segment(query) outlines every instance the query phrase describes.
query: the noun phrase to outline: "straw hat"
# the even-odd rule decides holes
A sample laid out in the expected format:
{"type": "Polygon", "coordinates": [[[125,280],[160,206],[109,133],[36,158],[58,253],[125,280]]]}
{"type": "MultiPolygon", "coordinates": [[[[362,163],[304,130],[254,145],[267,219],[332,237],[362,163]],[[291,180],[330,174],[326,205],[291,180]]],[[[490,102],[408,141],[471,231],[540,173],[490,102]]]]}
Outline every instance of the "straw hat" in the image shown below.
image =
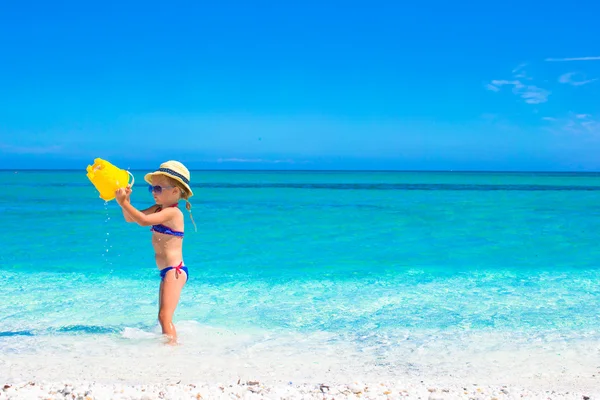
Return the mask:
{"type": "Polygon", "coordinates": [[[152,177],[158,175],[163,175],[171,178],[176,180],[182,184],[186,189],[188,193],[188,197],[192,197],[193,193],[190,186],[190,174],[188,169],[180,162],[171,160],[163,163],[160,165],[159,169],[154,172],[146,174],[144,178],[147,183],[152,184],[152,177]]]}

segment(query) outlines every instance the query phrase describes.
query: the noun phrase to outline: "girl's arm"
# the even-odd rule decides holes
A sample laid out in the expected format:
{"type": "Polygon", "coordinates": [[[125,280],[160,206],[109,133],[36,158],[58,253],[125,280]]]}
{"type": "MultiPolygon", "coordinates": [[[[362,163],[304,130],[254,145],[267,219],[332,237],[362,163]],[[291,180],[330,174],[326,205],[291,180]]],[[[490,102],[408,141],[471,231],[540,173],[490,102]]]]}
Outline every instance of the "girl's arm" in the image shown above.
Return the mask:
{"type": "Polygon", "coordinates": [[[123,201],[121,206],[130,216],[132,220],[141,226],[146,226],[162,224],[176,217],[177,213],[181,213],[181,211],[175,208],[171,208],[163,209],[161,212],[157,213],[146,214],[142,211],[138,210],[134,207],[127,201],[123,201]]]}
{"type": "MultiPolygon", "coordinates": [[[[140,211],[146,215],[152,213],[156,212],[157,205],[153,205],[143,210],[140,211]]],[[[128,222],[134,222],[134,220],[130,214],[123,208],[122,207],[122,211],[125,221],[128,222]]],[[[125,195],[127,200],[130,201],[130,196],[132,191],[130,187],[129,186],[125,188],[125,195]]]]}
{"type": "Polygon", "coordinates": [[[168,208],[163,210],[159,213],[154,213],[146,214],[132,206],[124,189],[118,189],[116,195],[116,200],[123,210],[128,213],[132,220],[142,226],[146,226],[162,224],[176,217],[181,211],[175,208],[168,208]]]}
{"type": "MultiPolygon", "coordinates": [[[[155,204],[145,209],[139,211],[146,215],[154,213],[158,207],[159,206],[155,204]]],[[[123,215],[125,219],[126,222],[135,222],[131,215],[127,212],[125,208],[122,208],[123,215]]]]}

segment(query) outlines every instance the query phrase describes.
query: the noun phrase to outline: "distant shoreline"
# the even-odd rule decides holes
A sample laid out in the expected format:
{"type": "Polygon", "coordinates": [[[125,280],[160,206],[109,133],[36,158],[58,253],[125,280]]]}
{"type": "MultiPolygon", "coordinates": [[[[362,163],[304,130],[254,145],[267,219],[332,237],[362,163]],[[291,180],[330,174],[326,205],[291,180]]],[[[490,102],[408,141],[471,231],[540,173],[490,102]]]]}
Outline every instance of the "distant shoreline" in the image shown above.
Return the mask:
{"type": "MultiPolygon", "coordinates": [[[[279,172],[296,172],[319,173],[419,173],[427,174],[432,173],[463,174],[543,174],[574,175],[583,175],[600,176],[600,171],[553,171],[549,170],[545,171],[541,170],[521,171],[485,170],[382,170],[342,169],[331,170],[327,169],[225,169],[189,169],[193,172],[247,172],[251,173],[260,172],[268,173],[279,172]]],[[[44,169],[0,168],[0,172],[76,172],[85,171],[85,168],[68,168],[44,169]]],[[[153,170],[153,166],[148,168],[135,168],[127,170],[141,172],[153,170]]]]}

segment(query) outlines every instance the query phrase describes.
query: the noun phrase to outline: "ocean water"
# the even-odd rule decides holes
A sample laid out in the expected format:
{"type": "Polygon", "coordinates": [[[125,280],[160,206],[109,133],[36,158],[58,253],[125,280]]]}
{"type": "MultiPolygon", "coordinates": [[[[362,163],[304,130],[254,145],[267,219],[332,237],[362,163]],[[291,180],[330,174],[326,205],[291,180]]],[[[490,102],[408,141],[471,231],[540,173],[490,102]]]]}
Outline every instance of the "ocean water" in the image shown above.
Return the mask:
{"type": "MultiPolygon", "coordinates": [[[[117,203],[102,201],[83,171],[0,171],[0,211],[2,219],[0,269],[0,380],[86,378],[98,380],[225,379],[246,376],[285,381],[369,377],[496,380],[570,384],[595,382],[600,356],[600,174],[532,173],[342,172],[287,172],[193,171],[193,213],[198,232],[187,218],[183,257],[191,272],[175,316],[181,346],[163,346],[156,318],[159,277],[154,263],[149,228],[125,223],[117,203]]],[[[137,178],[131,200],[136,207],[147,207],[153,200],[142,183],[144,171],[132,171],[137,178]]]]}

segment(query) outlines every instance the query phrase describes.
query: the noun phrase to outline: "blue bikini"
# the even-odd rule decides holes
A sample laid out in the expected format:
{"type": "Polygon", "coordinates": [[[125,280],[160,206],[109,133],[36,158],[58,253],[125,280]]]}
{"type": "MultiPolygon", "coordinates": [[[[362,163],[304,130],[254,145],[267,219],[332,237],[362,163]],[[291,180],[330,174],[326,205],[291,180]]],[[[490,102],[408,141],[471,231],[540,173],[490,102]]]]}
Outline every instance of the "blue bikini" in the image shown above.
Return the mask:
{"type": "Polygon", "coordinates": [[[176,276],[182,273],[182,271],[186,273],[186,283],[189,277],[188,269],[187,267],[182,265],[183,263],[182,261],[179,265],[174,267],[172,266],[167,267],[161,270],[160,269],[160,274],[161,280],[164,280],[166,273],[172,269],[175,269],[175,272],[176,276]]]}
{"type": "Polygon", "coordinates": [[[154,225],[151,227],[151,231],[174,236],[182,237],[184,236],[184,232],[179,231],[175,231],[164,225],[160,224],[158,225],[154,225]]]}
{"type": "MultiPolygon", "coordinates": [[[[164,225],[160,224],[156,225],[152,225],[151,230],[152,231],[164,234],[171,235],[179,237],[183,237],[185,232],[181,231],[176,231],[164,225]]],[[[158,206],[154,213],[159,212],[162,210],[162,206],[158,206]]],[[[178,205],[177,203],[171,206],[172,207],[177,207],[178,205]]]]}
{"type": "MultiPolygon", "coordinates": [[[[175,236],[183,238],[185,232],[174,230],[162,224],[152,225],[151,231],[156,232],[163,234],[175,236]]],[[[160,274],[161,280],[164,280],[166,273],[172,269],[175,269],[176,275],[181,274],[182,271],[186,273],[186,282],[189,277],[188,268],[185,266],[183,266],[183,260],[179,265],[174,267],[170,266],[160,270],[160,274]]],[[[162,206],[158,206],[155,212],[158,212],[162,210],[162,206]]],[[[177,204],[175,204],[170,207],[177,207],[177,204]]]]}

